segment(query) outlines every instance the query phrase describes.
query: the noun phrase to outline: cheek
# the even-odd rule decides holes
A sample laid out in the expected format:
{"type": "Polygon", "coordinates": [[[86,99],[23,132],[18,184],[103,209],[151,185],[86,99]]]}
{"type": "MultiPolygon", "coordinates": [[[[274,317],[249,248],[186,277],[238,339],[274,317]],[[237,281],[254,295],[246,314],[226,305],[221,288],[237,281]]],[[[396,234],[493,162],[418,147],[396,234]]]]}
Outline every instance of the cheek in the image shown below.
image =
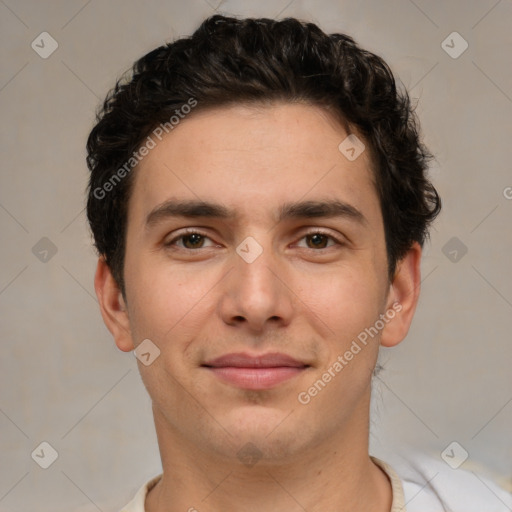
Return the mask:
{"type": "Polygon", "coordinates": [[[206,298],[209,290],[215,285],[216,275],[203,271],[199,279],[196,271],[186,270],[177,265],[173,265],[161,258],[133,258],[127,260],[126,285],[132,331],[137,338],[134,343],[145,338],[153,339],[161,344],[167,339],[172,338],[177,340],[182,338],[187,326],[197,325],[199,317],[203,318],[211,306],[206,298]],[[179,332],[180,336],[175,335],[179,332]]]}
{"type": "Polygon", "coordinates": [[[345,343],[349,341],[366,327],[374,323],[382,309],[384,302],[384,297],[382,280],[378,279],[375,270],[365,265],[358,267],[340,267],[321,274],[302,276],[297,278],[300,283],[300,296],[305,305],[326,324],[331,335],[335,337],[337,343],[345,343]]]}

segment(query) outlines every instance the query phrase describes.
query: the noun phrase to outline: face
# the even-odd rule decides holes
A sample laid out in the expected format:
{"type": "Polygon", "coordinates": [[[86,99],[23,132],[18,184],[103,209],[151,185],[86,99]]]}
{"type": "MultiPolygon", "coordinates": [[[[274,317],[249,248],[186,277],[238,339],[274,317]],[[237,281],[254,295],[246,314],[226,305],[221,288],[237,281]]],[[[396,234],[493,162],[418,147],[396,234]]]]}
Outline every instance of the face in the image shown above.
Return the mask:
{"type": "Polygon", "coordinates": [[[123,332],[112,328],[119,348],[128,351],[148,338],[161,352],[148,367],[139,362],[141,376],[151,397],[156,421],[168,434],[225,457],[235,458],[240,448],[250,441],[268,458],[295,455],[333,439],[358,418],[368,402],[371,378],[381,337],[391,336],[399,307],[392,308],[397,295],[388,279],[383,223],[367,150],[352,162],[337,149],[348,133],[320,108],[303,105],[282,104],[257,108],[237,106],[199,112],[185,119],[146,156],[137,169],[129,205],[125,263],[126,303],[125,307],[126,327],[123,332]]]}

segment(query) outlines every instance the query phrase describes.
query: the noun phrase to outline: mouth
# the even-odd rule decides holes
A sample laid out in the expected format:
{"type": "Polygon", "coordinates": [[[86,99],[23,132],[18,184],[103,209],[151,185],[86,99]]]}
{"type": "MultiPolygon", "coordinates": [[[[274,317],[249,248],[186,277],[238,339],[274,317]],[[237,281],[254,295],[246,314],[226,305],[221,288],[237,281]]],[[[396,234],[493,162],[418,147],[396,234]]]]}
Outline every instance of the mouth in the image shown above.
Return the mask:
{"type": "Polygon", "coordinates": [[[231,353],[207,362],[201,365],[222,381],[243,389],[254,390],[270,389],[302,373],[310,366],[285,354],[279,353],[270,353],[254,356],[243,353],[231,353]]]}

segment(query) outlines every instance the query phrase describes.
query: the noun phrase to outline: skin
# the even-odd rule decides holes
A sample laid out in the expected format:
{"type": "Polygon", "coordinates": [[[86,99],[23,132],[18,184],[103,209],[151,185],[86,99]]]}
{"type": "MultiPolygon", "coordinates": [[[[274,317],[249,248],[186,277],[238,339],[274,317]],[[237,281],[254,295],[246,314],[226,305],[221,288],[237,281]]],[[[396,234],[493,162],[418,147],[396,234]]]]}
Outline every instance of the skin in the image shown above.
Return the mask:
{"type": "Polygon", "coordinates": [[[126,301],[103,258],[99,259],[94,283],[104,320],[120,350],[129,351],[148,338],[162,351],[149,367],[138,362],[141,376],[151,398],[164,476],[148,495],[145,509],[150,512],[197,511],[362,511],[390,512],[391,482],[368,456],[369,414],[371,379],[380,346],[395,346],[407,335],[419,295],[421,247],[415,243],[398,265],[394,279],[389,280],[382,215],[372,176],[369,150],[350,162],[337,148],[348,132],[326,112],[316,106],[283,103],[265,107],[233,106],[193,113],[178,125],[139,163],[129,204],[125,265],[126,301]],[[201,364],[232,351],[256,354],[281,351],[310,366],[294,377],[268,390],[247,390],[222,381],[201,364]],[[298,401],[298,393],[308,390],[366,328],[373,325],[396,302],[402,306],[397,315],[305,406],[298,401]],[[277,219],[280,207],[287,202],[331,200],[344,201],[362,214],[363,220],[349,216],[277,219]],[[228,218],[161,216],[147,227],[147,215],[168,200],[201,200],[220,204],[234,211],[228,218]],[[235,250],[248,237],[253,237],[264,251],[249,264],[235,250]],[[251,468],[236,455],[249,442],[257,448],[260,458],[251,468]],[[182,237],[184,228],[192,228],[204,237],[182,237]],[[320,229],[326,236],[310,236],[320,229]]]}

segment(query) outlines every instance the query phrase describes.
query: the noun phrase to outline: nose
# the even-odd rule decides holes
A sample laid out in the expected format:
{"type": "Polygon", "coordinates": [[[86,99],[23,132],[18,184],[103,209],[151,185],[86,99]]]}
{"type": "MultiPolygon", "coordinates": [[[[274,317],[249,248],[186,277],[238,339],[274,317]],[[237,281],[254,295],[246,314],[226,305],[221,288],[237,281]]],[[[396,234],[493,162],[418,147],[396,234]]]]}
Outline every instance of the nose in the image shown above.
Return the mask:
{"type": "Polygon", "coordinates": [[[294,313],[293,300],[293,294],[285,267],[285,263],[279,261],[270,248],[265,248],[261,254],[253,261],[245,259],[237,253],[233,254],[233,262],[234,266],[227,276],[225,280],[219,305],[221,317],[226,324],[246,329],[255,333],[259,333],[269,328],[286,327],[290,322],[294,313]]]}

